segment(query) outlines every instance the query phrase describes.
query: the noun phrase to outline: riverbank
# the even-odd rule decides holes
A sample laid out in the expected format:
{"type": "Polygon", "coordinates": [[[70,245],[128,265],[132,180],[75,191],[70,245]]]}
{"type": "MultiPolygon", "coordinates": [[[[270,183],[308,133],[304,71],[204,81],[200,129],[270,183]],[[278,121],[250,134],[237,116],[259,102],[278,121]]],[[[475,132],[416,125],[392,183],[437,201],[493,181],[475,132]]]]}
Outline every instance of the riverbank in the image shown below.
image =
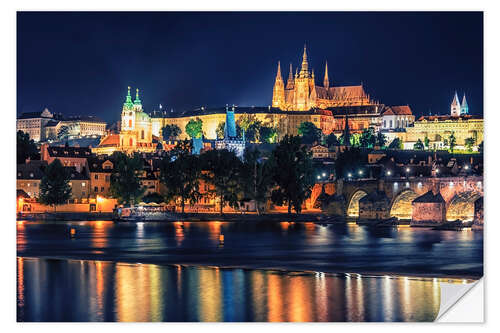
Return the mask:
{"type": "MultiPolygon", "coordinates": [[[[214,213],[177,213],[169,220],[147,221],[148,222],[172,222],[176,221],[191,222],[207,222],[212,221],[235,222],[263,222],[267,221],[272,222],[314,222],[319,221],[324,214],[320,213],[291,214],[285,213],[271,213],[258,215],[254,213],[228,213],[224,214],[214,213]]],[[[54,213],[35,213],[18,215],[16,220],[41,221],[79,221],[86,220],[90,221],[103,220],[113,220],[113,213],[107,213],[91,212],[79,213],[58,212],[54,213]]]]}

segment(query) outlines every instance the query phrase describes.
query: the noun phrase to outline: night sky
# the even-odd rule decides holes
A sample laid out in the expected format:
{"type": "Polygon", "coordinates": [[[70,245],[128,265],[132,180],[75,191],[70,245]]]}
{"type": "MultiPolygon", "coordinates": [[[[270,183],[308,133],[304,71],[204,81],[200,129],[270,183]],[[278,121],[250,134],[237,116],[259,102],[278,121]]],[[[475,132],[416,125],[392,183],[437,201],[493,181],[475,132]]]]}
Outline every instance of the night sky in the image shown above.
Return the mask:
{"type": "Polygon", "coordinates": [[[326,59],[328,63],[330,82],[336,85],[356,85],[362,82],[371,97],[387,105],[409,104],[416,116],[424,114],[447,114],[455,89],[461,98],[465,91],[471,114],[483,115],[483,13],[436,13],[426,12],[414,13],[350,12],[264,13],[145,12],[135,13],[49,13],[24,12],[17,15],[17,113],[40,111],[45,107],[54,112],[66,115],[95,115],[109,122],[118,120],[128,85],[139,88],[145,111],[149,113],[161,103],[165,110],[179,111],[203,106],[214,107],[230,104],[245,106],[266,106],[270,104],[278,59],[282,64],[282,73],[286,81],[290,61],[295,67],[300,65],[303,46],[307,42],[309,64],[315,71],[317,84],[322,84],[326,59]]]}

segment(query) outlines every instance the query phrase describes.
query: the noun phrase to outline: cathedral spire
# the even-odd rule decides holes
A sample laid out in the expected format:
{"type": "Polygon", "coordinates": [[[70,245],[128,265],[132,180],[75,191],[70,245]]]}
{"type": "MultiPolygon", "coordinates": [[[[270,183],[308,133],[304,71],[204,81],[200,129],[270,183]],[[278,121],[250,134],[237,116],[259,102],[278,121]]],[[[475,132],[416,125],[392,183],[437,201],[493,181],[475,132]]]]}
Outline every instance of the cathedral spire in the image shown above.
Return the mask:
{"type": "Polygon", "coordinates": [[[280,78],[280,79],[282,78],[281,74],[280,61],[278,61],[278,67],[276,79],[280,78]]]}
{"type": "Polygon", "coordinates": [[[293,89],[294,83],[293,72],[292,63],[290,63],[290,67],[289,74],[287,82],[286,89],[293,89]]]}
{"type": "Polygon", "coordinates": [[[307,54],[306,45],[304,45],[304,50],[302,62],[300,74],[300,77],[309,77],[308,66],[307,54]]]}
{"type": "Polygon", "coordinates": [[[328,89],[329,88],[329,84],[328,71],[327,62],[325,62],[325,69],[324,80],[323,84],[324,82],[324,87],[328,89]]]}

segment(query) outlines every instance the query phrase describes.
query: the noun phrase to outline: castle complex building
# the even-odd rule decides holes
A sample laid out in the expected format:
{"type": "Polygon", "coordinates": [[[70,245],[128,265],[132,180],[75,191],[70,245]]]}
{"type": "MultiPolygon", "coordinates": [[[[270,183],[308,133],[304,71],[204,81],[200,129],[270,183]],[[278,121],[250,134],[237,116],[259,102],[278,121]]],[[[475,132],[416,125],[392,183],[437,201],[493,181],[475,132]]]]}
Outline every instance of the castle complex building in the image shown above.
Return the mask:
{"type": "Polygon", "coordinates": [[[445,149],[449,147],[450,137],[452,133],[456,140],[456,149],[465,149],[466,144],[465,141],[468,138],[474,138],[474,151],[483,140],[484,121],[482,117],[471,115],[469,113],[469,108],[464,94],[461,104],[459,102],[456,92],[450,106],[450,115],[421,116],[412,126],[407,128],[403,140],[405,149],[413,149],[414,144],[420,139],[423,143],[426,137],[429,139],[429,145],[431,149],[445,149]]]}
{"type": "Polygon", "coordinates": [[[116,151],[120,151],[128,153],[137,151],[142,152],[152,152],[156,150],[156,143],[153,143],[152,122],[150,116],[144,112],[141,101],[139,97],[139,90],[136,91],[136,97],[133,103],[130,91],[130,87],[128,87],[128,93],[122,108],[121,119],[121,128],[120,133],[111,133],[104,137],[98,146],[91,149],[94,154],[105,154],[109,155],[116,151]]]}
{"type": "Polygon", "coordinates": [[[307,57],[307,51],[305,45],[300,72],[296,71],[294,76],[291,63],[286,87],[281,75],[281,69],[279,61],[273,92],[272,106],[281,110],[300,111],[307,111],[313,109],[324,109],[332,107],[359,106],[374,106],[376,104],[364,90],[362,85],[354,86],[335,86],[329,79],[327,62],[325,65],[325,70],[323,82],[323,86],[316,85],[314,71],[310,72],[307,57]]]}
{"type": "MultiPolygon", "coordinates": [[[[371,127],[377,130],[381,127],[381,114],[386,108],[383,104],[373,101],[365,91],[363,85],[349,86],[335,86],[329,78],[327,65],[325,65],[325,73],[322,86],[316,85],[314,71],[310,71],[306,48],[304,48],[300,70],[293,75],[293,69],[290,65],[290,71],[286,86],[281,74],[281,66],[278,62],[278,69],[273,89],[273,94],[271,105],[264,107],[235,107],[234,112],[235,120],[238,124],[241,119],[250,117],[277,130],[279,140],[286,135],[297,135],[299,126],[303,122],[311,122],[326,135],[333,133],[340,136],[345,126],[346,119],[348,119],[351,133],[360,133],[365,129],[371,127]]],[[[182,130],[181,139],[186,139],[185,126],[190,120],[198,118],[202,120],[203,126],[204,138],[213,140],[217,138],[216,131],[219,124],[225,121],[226,113],[224,108],[207,109],[203,108],[179,113],[164,113],[154,114],[152,118],[153,128],[153,135],[160,136],[162,127],[171,124],[175,124],[182,130]]],[[[402,129],[413,122],[413,116],[409,107],[404,107],[405,113],[400,118],[406,120],[398,125],[402,129]]]]}

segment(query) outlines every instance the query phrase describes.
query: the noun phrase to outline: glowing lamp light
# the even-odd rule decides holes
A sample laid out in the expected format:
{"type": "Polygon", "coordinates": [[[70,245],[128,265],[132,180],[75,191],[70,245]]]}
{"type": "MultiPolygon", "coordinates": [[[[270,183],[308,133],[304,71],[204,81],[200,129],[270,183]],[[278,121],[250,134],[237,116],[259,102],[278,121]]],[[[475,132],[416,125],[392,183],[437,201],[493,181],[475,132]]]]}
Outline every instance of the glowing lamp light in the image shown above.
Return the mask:
{"type": "Polygon", "coordinates": [[[387,171],[386,173],[389,177],[391,175],[391,171],[387,171]]]}
{"type": "Polygon", "coordinates": [[[320,179],[320,176],[318,174],[317,179],[320,179]]]}
{"type": "Polygon", "coordinates": [[[104,198],[100,196],[97,196],[97,200],[100,204],[101,203],[104,201],[104,198]]]}
{"type": "Polygon", "coordinates": [[[352,177],[352,174],[350,173],[348,173],[348,177],[352,177]]]}
{"type": "Polygon", "coordinates": [[[360,169],[358,173],[360,174],[358,175],[360,175],[364,174],[363,173],[362,169],[361,171],[360,169]]]}
{"type": "Polygon", "coordinates": [[[410,172],[410,168],[406,168],[406,171],[407,173],[410,172]]]}
{"type": "Polygon", "coordinates": [[[439,173],[439,169],[436,169],[436,173],[439,173]]]}
{"type": "Polygon", "coordinates": [[[465,165],[464,169],[467,170],[469,169],[469,166],[467,165],[465,165]]]}
{"type": "Polygon", "coordinates": [[[326,175],[325,171],[324,173],[323,171],[322,176],[325,177],[326,175]]]}

